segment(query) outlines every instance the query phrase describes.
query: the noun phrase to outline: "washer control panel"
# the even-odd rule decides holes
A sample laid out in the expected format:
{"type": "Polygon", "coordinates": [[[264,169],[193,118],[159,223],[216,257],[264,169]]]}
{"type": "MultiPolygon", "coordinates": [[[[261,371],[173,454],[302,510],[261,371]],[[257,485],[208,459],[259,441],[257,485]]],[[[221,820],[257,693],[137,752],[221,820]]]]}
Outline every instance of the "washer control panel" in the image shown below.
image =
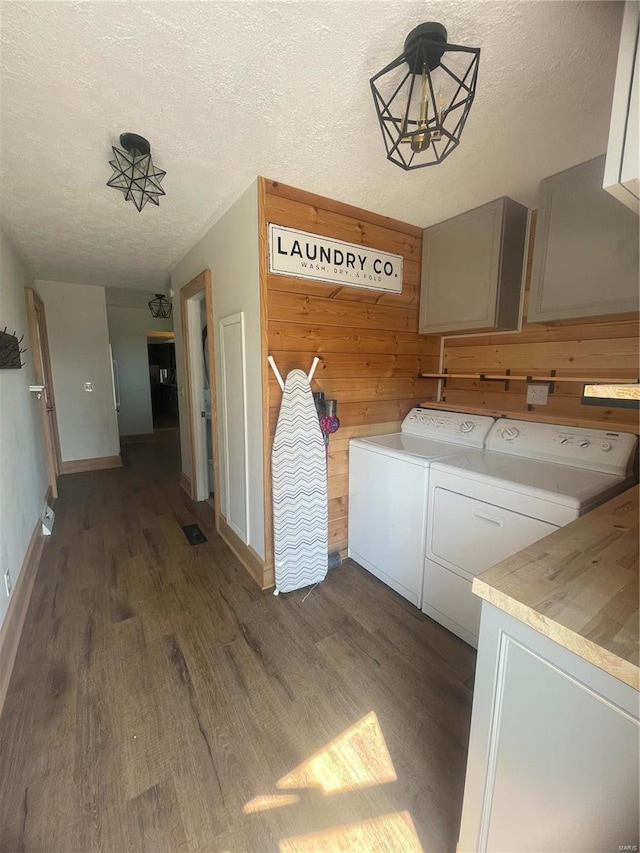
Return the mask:
{"type": "Polygon", "coordinates": [[[525,421],[517,421],[503,418],[496,421],[486,440],[486,449],[489,450],[608,473],[623,475],[630,472],[637,444],[637,437],[629,433],[621,433],[575,427],[568,427],[525,421]]]}
{"type": "Polygon", "coordinates": [[[494,423],[494,418],[417,407],[411,410],[402,423],[401,432],[426,439],[460,444],[470,447],[483,448],[486,437],[494,423]]]}

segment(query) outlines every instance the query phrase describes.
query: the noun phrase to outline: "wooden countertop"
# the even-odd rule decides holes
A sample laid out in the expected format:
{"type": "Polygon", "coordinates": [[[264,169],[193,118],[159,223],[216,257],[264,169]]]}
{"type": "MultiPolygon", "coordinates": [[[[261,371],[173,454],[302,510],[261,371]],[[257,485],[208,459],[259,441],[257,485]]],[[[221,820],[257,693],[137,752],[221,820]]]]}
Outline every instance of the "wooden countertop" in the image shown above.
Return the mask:
{"type": "Polygon", "coordinates": [[[640,487],[636,486],[484,572],[473,580],[474,593],[637,690],[640,685],[639,608],[639,525],[638,515],[640,487]]]}

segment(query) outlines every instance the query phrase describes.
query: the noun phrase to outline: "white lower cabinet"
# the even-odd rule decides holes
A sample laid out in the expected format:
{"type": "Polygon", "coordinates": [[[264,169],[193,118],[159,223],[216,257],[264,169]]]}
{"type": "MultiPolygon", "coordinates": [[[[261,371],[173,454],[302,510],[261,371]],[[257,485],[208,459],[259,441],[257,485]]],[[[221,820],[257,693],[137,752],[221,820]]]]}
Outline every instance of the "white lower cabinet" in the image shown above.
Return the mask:
{"type": "Polygon", "coordinates": [[[422,610],[427,615],[471,645],[477,647],[480,622],[480,608],[478,598],[473,594],[471,581],[429,559],[425,559],[424,590],[422,610]]]}
{"type": "Polygon", "coordinates": [[[639,749],[638,692],[502,611],[483,601],[470,741],[458,852],[529,853],[584,853],[638,849],[639,836],[638,804],[639,800],[639,749]]]}

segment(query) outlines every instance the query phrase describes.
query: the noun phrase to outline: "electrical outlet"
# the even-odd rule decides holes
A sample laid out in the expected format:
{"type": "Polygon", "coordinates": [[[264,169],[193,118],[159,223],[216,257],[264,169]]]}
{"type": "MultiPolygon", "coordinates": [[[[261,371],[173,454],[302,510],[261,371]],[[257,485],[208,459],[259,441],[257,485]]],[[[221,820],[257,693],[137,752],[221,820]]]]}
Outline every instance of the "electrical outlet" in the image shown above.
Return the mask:
{"type": "Polygon", "coordinates": [[[12,583],[11,578],[10,571],[11,570],[7,569],[4,574],[4,578],[6,593],[7,597],[10,597],[12,589],[12,583]]]}
{"type": "Polygon", "coordinates": [[[548,399],[549,388],[548,384],[529,384],[527,387],[527,396],[526,401],[528,405],[547,405],[548,399]]]}

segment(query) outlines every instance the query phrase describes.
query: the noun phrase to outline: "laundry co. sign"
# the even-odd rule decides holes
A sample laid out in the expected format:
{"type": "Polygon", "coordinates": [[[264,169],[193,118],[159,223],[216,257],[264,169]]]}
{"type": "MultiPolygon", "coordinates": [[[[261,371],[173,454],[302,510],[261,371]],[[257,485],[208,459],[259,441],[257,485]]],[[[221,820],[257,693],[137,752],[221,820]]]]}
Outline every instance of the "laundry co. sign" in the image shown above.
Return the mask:
{"type": "Polygon", "coordinates": [[[357,244],[352,244],[269,223],[269,271],[273,273],[396,293],[402,293],[403,256],[379,251],[357,244]]]}

